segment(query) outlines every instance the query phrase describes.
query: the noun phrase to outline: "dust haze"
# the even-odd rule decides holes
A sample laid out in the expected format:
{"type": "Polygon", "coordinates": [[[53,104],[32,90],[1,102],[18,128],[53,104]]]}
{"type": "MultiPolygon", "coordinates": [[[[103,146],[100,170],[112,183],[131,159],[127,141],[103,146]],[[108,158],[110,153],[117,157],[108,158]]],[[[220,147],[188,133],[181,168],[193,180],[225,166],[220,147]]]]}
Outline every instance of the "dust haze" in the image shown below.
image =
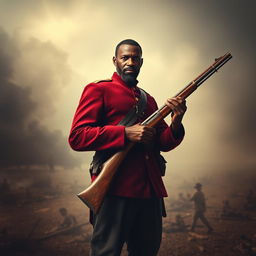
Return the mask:
{"type": "MultiPolygon", "coordinates": [[[[139,77],[139,85],[154,97],[160,107],[167,98],[174,95],[212,64],[215,58],[230,52],[234,57],[187,99],[188,110],[184,118],[186,134],[183,143],[174,150],[164,154],[168,162],[166,175],[164,179],[169,196],[165,201],[168,215],[163,222],[164,232],[159,256],[186,255],[254,255],[256,246],[255,233],[255,194],[255,143],[256,139],[255,100],[256,88],[255,84],[256,52],[255,16],[256,2],[252,0],[239,1],[171,0],[133,0],[127,1],[107,0],[0,0],[0,192],[1,251],[3,255],[13,255],[17,253],[27,255],[85,255],[89,254],[91,227],[88,223],[88,209],[74,196],[90,184],[88,168],[93,154],[88,152],[72,152],[67,142],[73,116],[85,85],[96,80],[109,78],[115,70],[112,61],[116,43],[131,37],[142,45],[144,62],[139,77]],[[176,211],[172,208],[180,194],[191,195],[195,182],[201,182],[207,199],[207,216],[217,232],[205,239],[205,229],[198,227],[199,237],[191,238],[187,232],[170,233],[169,228],[177,213],[186,216],[185,223],[191,225],[193,208],[176,211]],[[58,210],[64,207],[77,218],[77,223],[85,225],[79,232],[54,236],[50,233],[63,221],[58,210]],[[229,200],[235,218],[226,220],[221,218],[223,200],[229,200]],[[248,209],[248,194],[253,201],[252,209],[248,209]],[[254,250],[254,254],[240,252],[244,246],[246,250],[254,250]]],[[[165,119],[170,124],[170,116],[165,119]]]]}
{"type": "Polygon", "coordinates": [[[53,169],[55,165],[72,168],[79,165],[79,161],[74,158],[69,152],[65,138],[60,130],[51,130],[44,125],[41,120],[48,114],[54,111],[54,99],[57,93],[59,81],[59,77],[56,78],[56,66],[58,70],[57,74],[64,73],[63,79],[64,81],[68,69],[65,63],[65,56],[49,43],[42,43],[36,39],[32,39],[24,45],[19,40],[17,37],[11,37],[2,29],[0,29],[0,75],[1,73],[0,82],[1,93],[0,102],[0,124],[1,122],[0,131],[1,144],[0,151],[1,156],[0,163],[0,167],[9,167],[46,165],[53,169]]]}
{"type": "MultiPolygon", "coordinates": [[[[139,78],[139,85],[155,97],[160,106],[166,98],[175,94],[211,64],[216,58],[230,51],[234,58],[228,63],[187,100],[188,110],[184,120],[187,135],[181,146],[172,152],[165,154],[170,173],[189,177],[199,174],[211,175],[217,171],[226,171],[250,169],[255,168],[255,91],[254,80],[256,54],[254,49],[256,41],[254,30],[255,20],[254,10],[256,6],[255,1],[208,1],[129,1],[129,5],[119,1],[78,1],[1,1],[0,5],[1,43],[1,111],[1,135],[4,139],[0,149],[5,157],[1,161],[5,166],[20,163],[43,164],[50,162],[71,167],[83,165],[83,169],[86,173],[91,155],[87,153],[74,153],[69,150],[66,142],[73,116],[84,86],[91,81],[110,77],[115,69],[111,61],[116,43],[126,38],[133,38],[142,45],[144,62],[139,78]]],[[[165,120],[170,123],[170,117],[165,120]]],[[[170,178],[167,174],[166,181],[170,178]]]]}

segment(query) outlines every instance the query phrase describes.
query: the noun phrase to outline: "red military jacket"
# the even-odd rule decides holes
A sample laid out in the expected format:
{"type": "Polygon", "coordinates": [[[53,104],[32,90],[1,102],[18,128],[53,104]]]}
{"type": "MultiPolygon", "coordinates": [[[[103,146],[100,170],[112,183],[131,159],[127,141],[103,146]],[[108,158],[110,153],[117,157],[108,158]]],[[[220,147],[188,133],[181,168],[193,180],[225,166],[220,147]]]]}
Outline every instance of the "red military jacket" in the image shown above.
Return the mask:
{"type": "MultiPolygon", "coordinates": [[[[136,102],[136,98],[139,94],[139,90],[128,87],[116,72],[112,76],[112,81],[104,81],[97,83],[90,83],[84,89],[74,117],[69,138],[69,143],[72,148],[77,151],[98,151],[111,149],[120,150],[128,143],[125,136],[125,126],[116,126],[125,116],[136,102]]],[[[152,148],[147,150],[143,144],[137,144],[130,151],[117,172],[112,182],[109,190],[109,194],[119,196],[141,198],[149,198],[153,196],[162,197],[166,197],[167,193],[163,183],[159,167],[152,148]]],[[[181,143],[184,135],[184,129],[182,125],[181,135],[177,139],[173,136],[172,129],[163,121],[156,127],[157,133],[155,146],[162,151],[168,151],[174,148],[181,143]]],[[[143,120],[157,110],[157,105],[153,97],[147,94],[147,106],[143,120]]]]}

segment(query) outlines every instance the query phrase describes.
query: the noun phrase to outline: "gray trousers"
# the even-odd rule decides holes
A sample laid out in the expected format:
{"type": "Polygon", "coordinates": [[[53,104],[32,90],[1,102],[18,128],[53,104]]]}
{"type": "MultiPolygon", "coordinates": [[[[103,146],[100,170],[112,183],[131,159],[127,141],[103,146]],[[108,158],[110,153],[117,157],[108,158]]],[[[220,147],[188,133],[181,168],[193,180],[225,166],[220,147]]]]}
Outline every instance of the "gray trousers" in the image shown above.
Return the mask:
{"type": "Polygon", "coordinates": [[[91,243],[91,249],[90,256],[119,256],[122,250],[124,243],[127,243],[127,249],[130,256],[156,256],[160,246],[162,234],[162,214],[161,199],[159,198],[142,199],[117,197],[106,197],[98,214],[95,216],[93,233],[91,243]]]}
{"type": "Polygon", "coordinates": [[[203,211],[195,211],[194,218],[193,216],[193,221],[191,229],[193,231],[195,229],[197,221],[198,221],[199,218],[205,226],[208,226],[206,227],[210,230],[212,230],[212,228],[207,219],[205,216],[203,211]]]}

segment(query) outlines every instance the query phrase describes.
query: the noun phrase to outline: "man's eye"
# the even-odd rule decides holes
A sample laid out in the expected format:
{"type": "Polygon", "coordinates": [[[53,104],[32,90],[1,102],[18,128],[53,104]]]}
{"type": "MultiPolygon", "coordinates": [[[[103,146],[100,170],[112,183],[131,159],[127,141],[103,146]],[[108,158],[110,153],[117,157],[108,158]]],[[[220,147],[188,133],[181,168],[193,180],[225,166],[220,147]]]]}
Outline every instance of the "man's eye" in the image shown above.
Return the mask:
{"type": "Polygon", "coordinates": [[[123,56],[122,58],[123,60],[127,60],[129,58],[127,56],[123,56]]]}

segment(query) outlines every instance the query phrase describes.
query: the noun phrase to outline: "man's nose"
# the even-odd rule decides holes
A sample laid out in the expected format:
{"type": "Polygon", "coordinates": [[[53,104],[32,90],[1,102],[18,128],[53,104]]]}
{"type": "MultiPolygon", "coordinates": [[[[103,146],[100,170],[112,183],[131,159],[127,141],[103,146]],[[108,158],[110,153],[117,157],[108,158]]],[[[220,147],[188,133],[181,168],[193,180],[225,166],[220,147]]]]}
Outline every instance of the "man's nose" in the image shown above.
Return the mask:
{"type": "Polygon", "coordinates": [[[130,66],[134,66],[135,62],[133,58],[129,58],[127,62],[127,65],[130,66]]]}

